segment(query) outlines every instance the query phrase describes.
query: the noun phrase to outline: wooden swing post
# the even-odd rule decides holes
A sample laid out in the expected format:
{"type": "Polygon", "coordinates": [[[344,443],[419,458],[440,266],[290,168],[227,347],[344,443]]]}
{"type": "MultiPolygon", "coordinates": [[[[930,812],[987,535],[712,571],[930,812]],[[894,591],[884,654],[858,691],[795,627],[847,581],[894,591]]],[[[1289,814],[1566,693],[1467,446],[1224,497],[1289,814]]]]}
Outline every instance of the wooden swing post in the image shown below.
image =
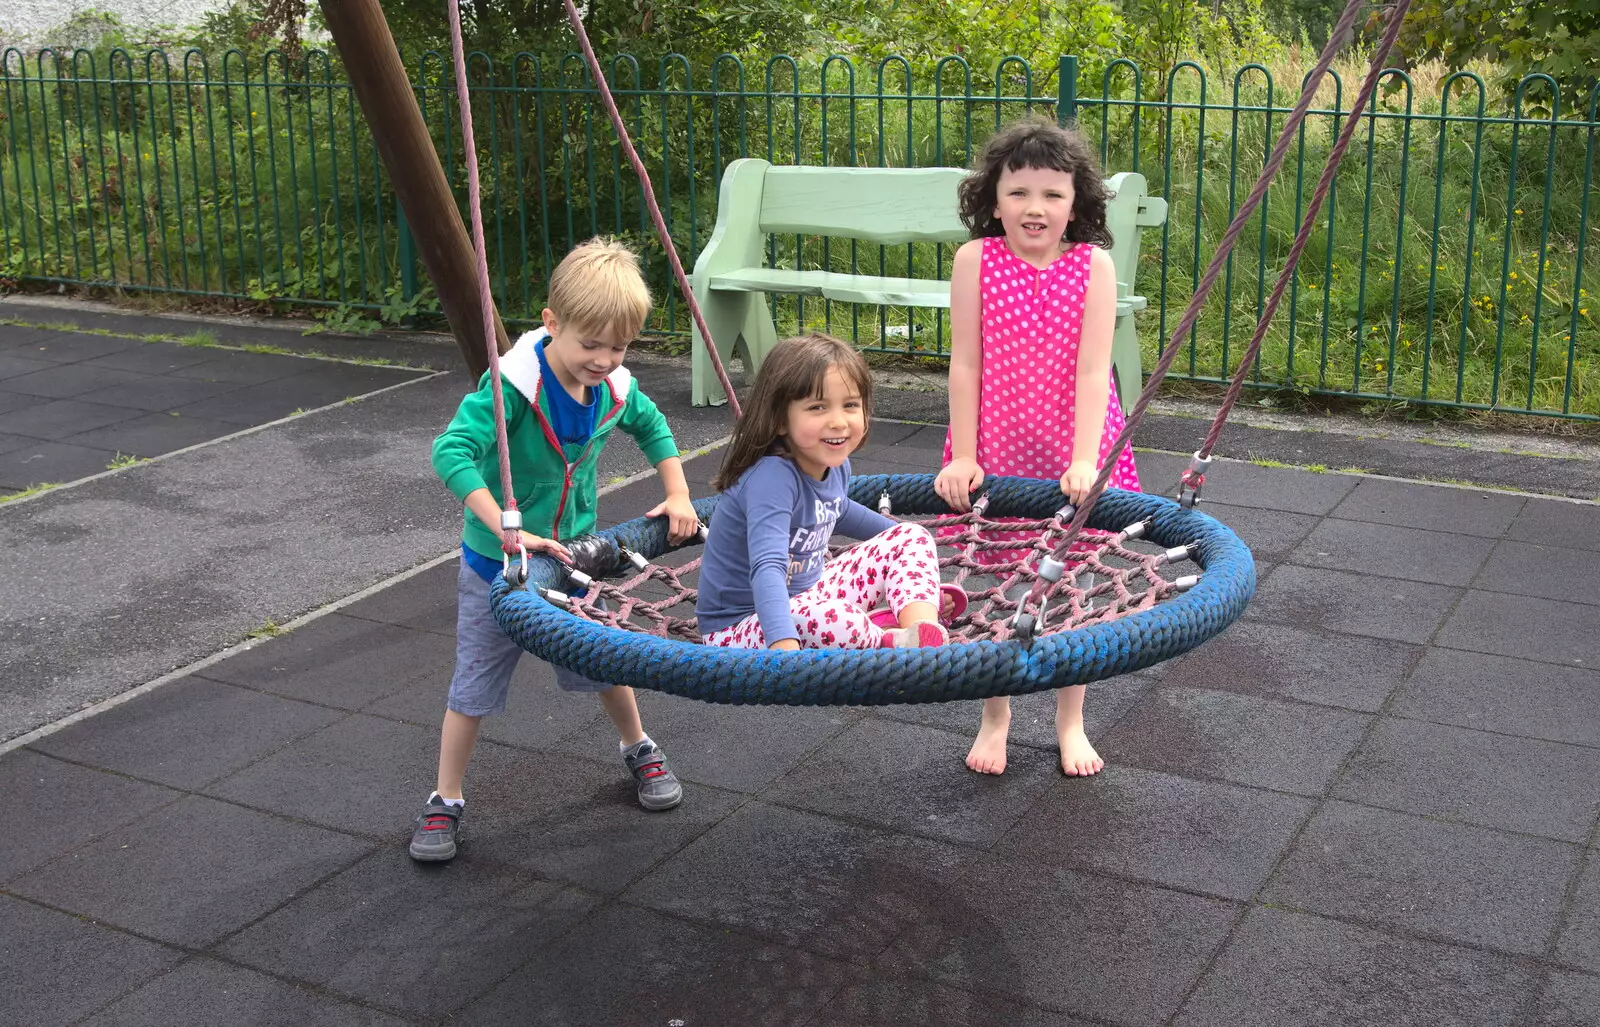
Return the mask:
{"type": "MultiPolygon", "coordinates": [[[[488,362],[473,248],[378,0],[320,0],[321,9],[429,276],[433,282],[444,313],[475,382],[486,371],[488,362]]],[[[508,333],[496,311],[493,326],[500,353],[509,349],[508,333]]]]}

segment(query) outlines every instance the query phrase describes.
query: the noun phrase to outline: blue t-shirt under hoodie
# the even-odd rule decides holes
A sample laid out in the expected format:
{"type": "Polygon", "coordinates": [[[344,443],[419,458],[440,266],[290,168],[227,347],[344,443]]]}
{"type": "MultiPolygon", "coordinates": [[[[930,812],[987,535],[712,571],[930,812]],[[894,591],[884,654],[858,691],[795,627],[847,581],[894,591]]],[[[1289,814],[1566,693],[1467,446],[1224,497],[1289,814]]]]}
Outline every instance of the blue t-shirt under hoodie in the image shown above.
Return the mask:
{"type": "Polygon", "coordinates": [[[697,612],[699,629],[703,635],[726,628],[757,612],[766,643],[797,637],[788,599],[814,586],[821,576],[832,535],[836,532],[858,539],[869,539],[898,523],[848,498],[849,462],[829,470],[821,481],[810,477],[786,456],[764,456],[717,500],[699,574],[697,612]]]}

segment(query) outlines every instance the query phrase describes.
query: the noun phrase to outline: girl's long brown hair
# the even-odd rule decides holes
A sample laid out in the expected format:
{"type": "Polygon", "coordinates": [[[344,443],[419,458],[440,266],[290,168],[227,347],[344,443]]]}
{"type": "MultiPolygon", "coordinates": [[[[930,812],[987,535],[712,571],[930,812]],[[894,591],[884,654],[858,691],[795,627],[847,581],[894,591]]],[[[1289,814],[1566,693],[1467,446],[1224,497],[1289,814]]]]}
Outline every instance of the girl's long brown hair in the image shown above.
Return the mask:
{"type": "Polygon", "coordinates": [[[743,415],[736,426],[722,465],[710,484],[715,491],[726,491],[751,467],[766,455],[787,454],[787,447],[780,429],[786,427],[790,403],[822,395],[828,370],[836,368],[857,388],[865,410],[867,430],[869,434],[873,381],[864,359],[850,344],[829,335],[815,332],[783,340],[768,354],[745,401],[743,415]]]}
{"type": "Polygon", "coordinates": [[[974,238],[1005,235],[1005,228],[993,214],[998,201],[998,186],[1002,171],[1032,168],[1061,171],[1073,175],[1074,192],[1073,215],[1067,225],[1064,238],[1068,242],[1089,242],[1108,249],[1114,244],[1106,222],[1106,208],[1109,196],[1103,182],[1102,171],[1088,143],[1077,133],[1059,126],[1049,118],[1037,115],[1014,122],[989,140],[970,173],[958,186],[959,216],[974,238]]]}

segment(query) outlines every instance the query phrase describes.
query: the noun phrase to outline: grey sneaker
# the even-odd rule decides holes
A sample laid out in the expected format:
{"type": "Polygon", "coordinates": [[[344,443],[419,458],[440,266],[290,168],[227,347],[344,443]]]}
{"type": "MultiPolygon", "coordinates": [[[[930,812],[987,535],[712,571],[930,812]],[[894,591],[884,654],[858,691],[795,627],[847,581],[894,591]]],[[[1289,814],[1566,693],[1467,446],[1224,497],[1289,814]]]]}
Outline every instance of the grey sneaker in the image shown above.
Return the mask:
{"type": "Polygon", "coordinates": [[[648,810],[659,811],[675,807],[682,801],[683,791],[681,784],[668,766],[664,752],[647,739],[624,751],[622,758],[638,784],[637,794],[639,803],[648,810]]]}
{"type": "Polygon", "coordinates": [[[456,856],[463,807],[446,803],[434,795],[414,819],[414,830],[409,848],[409,855],[415,860],[429,862],[442,862],[451,860],[456,856]]]}

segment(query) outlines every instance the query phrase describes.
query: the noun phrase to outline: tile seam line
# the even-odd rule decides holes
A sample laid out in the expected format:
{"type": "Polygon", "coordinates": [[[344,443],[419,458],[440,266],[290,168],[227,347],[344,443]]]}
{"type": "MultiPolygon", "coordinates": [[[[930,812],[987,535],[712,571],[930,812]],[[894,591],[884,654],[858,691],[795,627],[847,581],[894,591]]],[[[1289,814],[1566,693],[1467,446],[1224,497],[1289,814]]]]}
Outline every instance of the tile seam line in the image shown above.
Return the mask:
{"type": "MultiPolygon", "coordinates": [[[[218,652],[165,673],[154,679],[80,710],[0,743],[1,756],[120,705],[261,644],[258,639],[246,639],[218,652]]],[[[289,632],[447,562],[458,558],[459,546],[455,546],[442,554],[396,574],[387,577],[362,590],[306,612],[282,625],[283,633],[289,632]]],[[[654,476],[655,469],[647,468],[598,490],[598,497],[654,476]]],[[[731,436],[725,436],[697,449],[681,459],[687,462],[721,449],[731,436]]],[[[403,383],[390,388],[399,388],[412,383],[403,383]]]]}

